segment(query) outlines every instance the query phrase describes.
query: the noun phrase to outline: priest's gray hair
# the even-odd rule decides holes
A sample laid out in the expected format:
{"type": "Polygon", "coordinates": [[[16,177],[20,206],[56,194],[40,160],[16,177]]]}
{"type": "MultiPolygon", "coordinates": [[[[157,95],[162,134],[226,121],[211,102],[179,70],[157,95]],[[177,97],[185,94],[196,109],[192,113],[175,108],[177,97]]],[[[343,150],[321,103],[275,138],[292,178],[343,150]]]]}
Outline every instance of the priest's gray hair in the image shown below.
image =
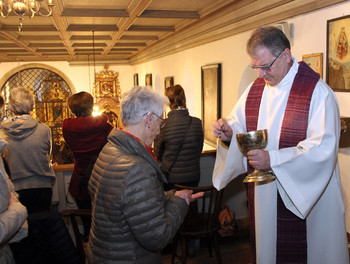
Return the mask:
{"type": "Polygon", "coordinates": [[[121,102],[121,118],[124,126],[136,125],[139,124],[144,117],[145,116],[152,112],[159,116],[163,116],[163,110],[165,105],[170,103],[167,97],[163,95],[157,93],[148,87],[135,86],[127,92],[123,94],[121,102]]]}
{"type": "Polygon", "coordinates": [[[16,115],[19,115],[28,114],[33,110],[34,102],[34,97],[32,93],[29,89],[22,87],[15,87],[17,88],[13,88],[10,92],[9,101],[9,106],[10,110],[16,115]]]}
{"type": "Polygon", "coordinates": [[[275,27],[271,26],[265,27],[259,27],[258,29],[254,30],[252,34],[247,43],[247,51],[248,55],[254,57],[258,47],[264,46],[270,51],[272,55],[277,56],[287,48],[290,50],[291,49],[289,40],[283,32],[279,29],[275,27]]]}

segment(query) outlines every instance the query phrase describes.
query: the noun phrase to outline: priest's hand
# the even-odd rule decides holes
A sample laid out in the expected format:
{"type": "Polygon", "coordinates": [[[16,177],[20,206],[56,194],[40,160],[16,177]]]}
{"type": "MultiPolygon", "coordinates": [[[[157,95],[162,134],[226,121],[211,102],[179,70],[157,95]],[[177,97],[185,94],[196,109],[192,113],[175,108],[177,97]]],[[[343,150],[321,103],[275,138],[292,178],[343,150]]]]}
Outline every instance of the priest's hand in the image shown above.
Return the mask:
{"type": "Polygon", "coordinates": [[[225,141],[230,141],[232,137],[233,133],[232,129],[231,128],[228,124],[225,119],[221,118],[219,120],[215,121],[214,122],[211,128],[212,128],[214,136],[219,138],[220,140],[225,141]]]}
{"type": "Polygon", "coordinates": [[[250,165],[254,167],[255,169],[264,170],[269,170],[271,169],[270,164],[270,159],[268,151],[262,150],[252,150],[247,153],[248,160],[250,165]]]}

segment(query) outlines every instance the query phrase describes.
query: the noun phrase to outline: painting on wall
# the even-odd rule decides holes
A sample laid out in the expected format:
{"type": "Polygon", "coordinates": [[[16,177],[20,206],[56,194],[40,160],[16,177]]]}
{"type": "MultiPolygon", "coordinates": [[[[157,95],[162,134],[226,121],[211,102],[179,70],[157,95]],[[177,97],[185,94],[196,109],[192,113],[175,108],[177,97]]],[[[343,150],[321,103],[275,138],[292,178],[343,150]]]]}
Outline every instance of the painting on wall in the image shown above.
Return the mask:
{"type": "Polygon", "coordinates": [[[146,74],[145,79],[145,85],[148,86],[152,86],[152,74],[146,74]]]}
{"type": "Polygon", "coordinates": [[[133,75],[133,80],[134,86],[138,86],[139,84],[138,74],[137,73],[133,75]]]}
{"type": "Polygon", "coordinates": [[[311,68],[317,73],[320,75],[320,78],[323,78],[323,53],[314,53],[316,54],[312,54],[304,55],[302,56],[302,60],[311,68]]]}
{"type": "Polygon", "coordinates": [[[202,120],[203,124],[204,134],[205,143],[214,147],[216,146],[216,139],[212,132],[211,127],[214,121],[221,117],[221,64],[212,64],[210,65],[201,66],[202,97],[202,120]]]}
{"type": "Polygon", "coordinates": [[[165,77],[164,82],[165,87],[164,87],[165,89],[173,85],[174,85],[174,77],[170,76],[169,77],[165,77]]]}
{"type": "Polygon", "coordinates": [[[345,16],[333,19],[327,21],[327,53],[326,80],[329,86],[335,91],[350,92],[350,54],[349,47],[350,27],[350,16],[345,16]]]}

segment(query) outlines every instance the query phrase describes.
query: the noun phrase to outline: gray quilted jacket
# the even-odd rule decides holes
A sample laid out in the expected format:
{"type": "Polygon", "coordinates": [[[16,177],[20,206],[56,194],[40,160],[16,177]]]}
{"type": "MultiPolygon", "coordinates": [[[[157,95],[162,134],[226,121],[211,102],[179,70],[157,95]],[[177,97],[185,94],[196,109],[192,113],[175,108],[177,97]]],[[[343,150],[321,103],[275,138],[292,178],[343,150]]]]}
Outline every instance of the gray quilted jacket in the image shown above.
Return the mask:
{"type": "Polygon", "coordinates": [[[87,263],[161,263],[160,250],[171,241],[188,211],[188,206],[184,199],[174,196],[171,192],[164,194],[162,185],[165,179],[156,162],[144,146],[131,136],[121,130],[113,129],[108,138],[108,142],[101,151],[95,164],[89,184],[89,191],[92,197],[93,209],[92,224],[87,252],[87,263]]]}

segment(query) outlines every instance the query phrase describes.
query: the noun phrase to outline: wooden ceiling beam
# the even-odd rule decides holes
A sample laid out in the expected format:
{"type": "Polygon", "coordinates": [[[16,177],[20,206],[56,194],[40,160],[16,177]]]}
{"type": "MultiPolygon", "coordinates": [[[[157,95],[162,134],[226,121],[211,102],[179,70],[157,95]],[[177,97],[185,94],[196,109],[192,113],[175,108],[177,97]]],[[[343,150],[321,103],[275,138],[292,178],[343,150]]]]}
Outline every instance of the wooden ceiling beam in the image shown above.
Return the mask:
{"type": "Polygon", "coordinates": [[[122,40],[133,40],[137,41],[138,40],[143,41],[154,40],[158,40],[158,37],[154,35],[155,36],[140,36],[142,35],[138,36],[128,35],[124,35],[119,39],[122,40]]]}
{"type": "MultiPolygon", "coordinates": [[[[42,60],[46,60],[47,58],[39,53],[35,50],[29,47],[24,43],[21,41],[17,40],[17,36],[15,36],[7,32],[2,31],[2,27],[1,26],[0,35],[3,37],[14,42],[17,45],[36,56],[40,57],[42,60]]],[[[10,51],[9,49],[8,51],[10,51]]]]}
{"type": "Polygon", "coordinates": [[[52,17],[62,39],[65,47],[68,52],[70,57],[73,59],[75,58],[75,57],[69,38],[70,37],[64,25],[64,23],[60,15],[60,13],[57,6],[54,6],[52,9],[52,17]]]}
{"type": "Polygon", "coordinates": [[[12,53],[26,53],[29,52],[25,49],[17,49],[19,48],[15,49],[10,49],[0,48],[0,52],[2,53],[3,52],[8,52],[9,54],[12,53]]]}
{"type": "Polygon", "coordinates": [[[144,43],[116,43],[114,47],[145,47],[148,46],[144,43]]]}
{"type": "MultiPolygon", "coordinates": [[[[29,32],[27,31],[38,32],[44,32],[42,31],[49,32],[55,32],[58,30],[52,25],[23,25],[23,30],[21,31],[29,32]]],[[[11,31],[18,32],[18,26],[16,25],[3,25],[1,28],[2,31],[11,31]]]]}
{"type": "Polygon", "coordinates": [[[115,34],[114,35],[112,39],[108,44],[106,48],[102,54],[101,57],[102,58],[114,47],[117,42],[128,28],[130,27],[135,20],[147,7],[152,1],[153,0],[139,0],[139,1],[136,6],[132,9],[129,15],[129,16],[120,27],[119,31],[115,34]]]}
{"type": "Polygon", "coordinates": [[[63,43],[31,43],[27,46],[32,47],[65,47],[63,43]]]}
{"type": "MultiPolygon", "coordinates": [[[[70,40],[73,41],[92,41],[92,39],[93,39],[91,35],[84,35],[82,36],[78,35],[74,35],[72,36],[71,36],[70,40]]],[[[99,36],[94,36],[94,40],[96,41],[103,40],[111,40],[111,37],[108,35],[102,35],[104,36],[97,35],[99,36]]]]}
{"type": "MultiPolygon", "coordinates": [[[[36,35],[21,35],[16,38],[20,41],[30,41],[34,40],[36,41],[38,40],[38,36],[36,35]]],[[[43,41],[62,41],[62,39],[58,36],[54,36],[42,35],[41,37],[40,35],[40,40],[43,41]]]]}
{"type": "Polygon", "coordinates": [[[71,46],[76,47],[94,47],[92,46],[99,47],[105,47],[108,46],[104,43],[93,43],[95,44],[91,43],[75,43],[71,46]]]}
{"type": "Polygon", "coordinates": [[[92,52],[99,53],[103,52],[103,49],[102,48],[99,48],[95,49],[76,49],[73,51],[78,52],[89,52],[94,53],[92,52]]]}
{"type": "Polygon", "coordinates": [[[126,31],[131,31],[148,32],[175,32],[175,28],[172,26],[130,26],[128,30],[126,31]]]}
{"type": "Polygon", "coordinates": [[[109,51],[138,51],[138,49],[136,48],[113,48],[109,51]]]}
{"type": "Polygon", "coordinates": [[[116,25],[108,24],[103,25],[99,24],[100,25],[92,24],[69,24],[66,30],[69,31],[118,31],[118,27],[116,25]]]}
{"type": "Polygon", "coordinates": [[[198,19],[200,16],[198,12],[196,11],[185,11],[167,10],[146,10],[138,17],[141,18],[173,18],[192,19],[198,19]]]}
{"type": "Polygon", "coordinates": [[[128,17],[129,15],[127,11],[122,9],[94,9],[74,8],[65,8],[62,13],[61,16],[65,17],[128,17]]]}
{"type": "Polygon", "coordinates": [[[41,48],[43,49],[37,49],[37,51],[41,53],[46,52],[44,53],[53,52],[67,52],[67,50],[65,49],[45,49],[41,48]]]}

